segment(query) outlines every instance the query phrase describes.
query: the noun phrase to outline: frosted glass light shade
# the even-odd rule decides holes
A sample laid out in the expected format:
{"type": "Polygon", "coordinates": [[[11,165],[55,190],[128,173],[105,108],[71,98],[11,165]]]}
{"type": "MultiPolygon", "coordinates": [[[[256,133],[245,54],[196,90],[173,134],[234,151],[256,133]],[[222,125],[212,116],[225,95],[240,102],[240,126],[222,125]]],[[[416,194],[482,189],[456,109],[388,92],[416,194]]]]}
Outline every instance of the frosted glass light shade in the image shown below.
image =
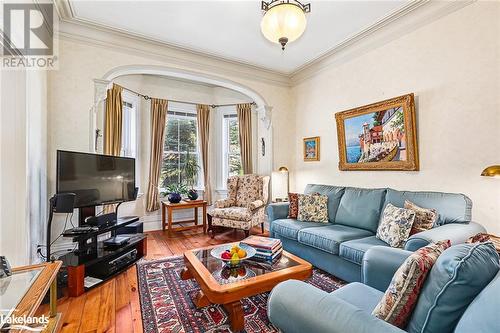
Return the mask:
{"type": "Polygon", "coordinates": [[[279,172],[272,172],[271,182],[272,194],[272,200],[276,202],[276,199],[283,199],[288,198],[288,172],[281,172],[277,171],[279,172]]]}
{"type": "Polygon", "coordinates": [[[269,9],[265,14],[261,22],[261,31],[266,38],[272,42],[276,43],[280,43],[280,38],[287,38],[287,42],[291,42],[299,38],[305,30],[307,22],[304,11],[296,5],[283,3],[285,4],[277,5],[269,9]]]}

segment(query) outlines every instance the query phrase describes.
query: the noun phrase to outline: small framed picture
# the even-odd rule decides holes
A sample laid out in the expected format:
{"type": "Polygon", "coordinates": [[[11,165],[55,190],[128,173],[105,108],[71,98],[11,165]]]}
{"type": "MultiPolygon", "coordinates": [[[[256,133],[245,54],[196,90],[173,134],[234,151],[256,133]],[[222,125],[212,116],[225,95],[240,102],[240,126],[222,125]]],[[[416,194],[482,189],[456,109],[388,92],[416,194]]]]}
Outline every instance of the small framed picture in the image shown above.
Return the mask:
{"type": "Polygon", "coordinates": [[[320,159],[320,137],[309,137],[303,139],[303,151],[304,161],[319,161],[320,159]]]}

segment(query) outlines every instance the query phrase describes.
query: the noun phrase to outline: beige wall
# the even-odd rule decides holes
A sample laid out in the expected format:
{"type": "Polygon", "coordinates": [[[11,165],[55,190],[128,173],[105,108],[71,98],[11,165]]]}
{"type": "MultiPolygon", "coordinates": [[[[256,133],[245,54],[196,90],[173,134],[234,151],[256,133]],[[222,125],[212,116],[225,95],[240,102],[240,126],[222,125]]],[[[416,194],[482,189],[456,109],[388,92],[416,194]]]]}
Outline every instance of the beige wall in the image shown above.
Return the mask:
{"type": "Polygon", "coordinates": [[[292,170],[292,189],[301,192],[307,183],[319,183],[368,187],[392,187],[397,189],[460,192],[467,194],[474,202],[473,219],[485,225],[489,231],[500,234],[500,181],[478,176],[484,167],[500,163],[500,55],[500,2],[477,2],[388,43],[341,64],[324,69],[313,77],[292,87],[297,126],[294,140],[295,160],[292,170]],[[339,172],[338,167],[338,150],[334,113],[411,92],[415,93],[416,99],[418,137],[420,156],[420,172],[415,172],[339,172]],[[302,137],[321,135],[321,161],[304,163],[302,159],[302,137]]]}

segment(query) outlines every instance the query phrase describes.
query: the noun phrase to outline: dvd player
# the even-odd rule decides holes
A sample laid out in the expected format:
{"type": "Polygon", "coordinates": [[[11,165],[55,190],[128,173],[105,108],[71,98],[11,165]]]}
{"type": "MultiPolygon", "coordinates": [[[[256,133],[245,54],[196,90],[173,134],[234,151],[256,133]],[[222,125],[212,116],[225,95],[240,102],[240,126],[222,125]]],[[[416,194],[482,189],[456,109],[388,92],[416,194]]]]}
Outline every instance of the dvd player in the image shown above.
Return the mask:
{"type": "Polygon", "coordinates": [[[128,244],[130,237],[128,236],[124,236],[118,235],[113,237],[112,237],[103,241],[104,247],[119,247],[128,244]]]}

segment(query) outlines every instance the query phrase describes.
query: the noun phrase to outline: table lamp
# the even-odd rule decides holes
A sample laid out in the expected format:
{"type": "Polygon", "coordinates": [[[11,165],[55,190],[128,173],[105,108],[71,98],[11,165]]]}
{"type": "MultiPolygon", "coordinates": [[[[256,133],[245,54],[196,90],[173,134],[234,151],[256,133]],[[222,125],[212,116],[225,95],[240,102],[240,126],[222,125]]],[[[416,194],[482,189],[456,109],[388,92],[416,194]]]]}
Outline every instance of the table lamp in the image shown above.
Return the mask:
{"type": "Polygon", "coordinates": [[[491,165],[493,166],[489,166],[482,171],[481,176],[494,177],[500,177],[500,165],[491,165]]]}
{"type": "Polygon", "coordinates": [[[288,201],[289,181],[289,173],[286,167],[282,166],[276,172],[272,172],[272,201],[276,202],[288,201]]]}

